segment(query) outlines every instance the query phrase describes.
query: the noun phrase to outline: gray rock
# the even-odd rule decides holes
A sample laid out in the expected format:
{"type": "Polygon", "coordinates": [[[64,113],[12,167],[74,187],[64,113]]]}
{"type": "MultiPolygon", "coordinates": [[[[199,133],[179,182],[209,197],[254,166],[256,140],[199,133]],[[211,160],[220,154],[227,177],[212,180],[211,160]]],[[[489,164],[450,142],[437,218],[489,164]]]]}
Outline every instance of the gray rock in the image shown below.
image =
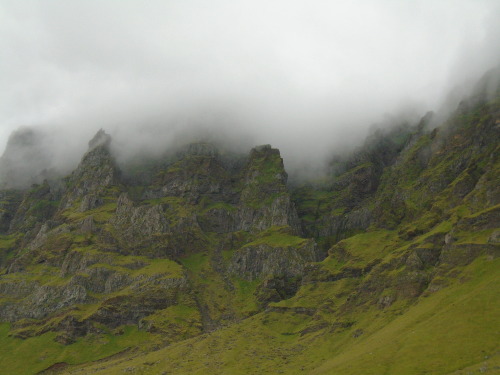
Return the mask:
{"type": "Polygon", "coordinates": [[[302,245],[295,247],[273,247],[266,244],[256,245],[247,245],[237,251],[233,256],[230,262],[229,268],[229,272],[249,280],[268,278],[275,276],[286,276],[291,277],[303,275],[304,269],[307,263],[318,261],[318,252],[316,244],[313,240],[305,240],[302,245]]]}
{"type": "Polygon", "coordinates": [[[129,199],[127,194],[123,193],[119,198],[117,202],[117,208],[114,216],[110,222],[120,234],[121,238],[131,246],[137,245],[148,239],[155,234],[166,233],[169,228],[162,205],[144,206],[134,207],[133,202],[129,199]]]}
{"type": "Polygon", "coordinates": [[[100,130],[93,139],[89,143],[89,149],[82,159],[78,167],[70,176],[67,182],[67,190],[60,204],[61,209],[66,209],[71,207],[73,203],[81,199],[82,201],[79,208],[82,212],[102,204],[101,197],[106,194],[106,189],[119,183],[119,179],[120,173],[115,161],[110,152],[109,146],[111,139],[109,135],[100,130]]]}

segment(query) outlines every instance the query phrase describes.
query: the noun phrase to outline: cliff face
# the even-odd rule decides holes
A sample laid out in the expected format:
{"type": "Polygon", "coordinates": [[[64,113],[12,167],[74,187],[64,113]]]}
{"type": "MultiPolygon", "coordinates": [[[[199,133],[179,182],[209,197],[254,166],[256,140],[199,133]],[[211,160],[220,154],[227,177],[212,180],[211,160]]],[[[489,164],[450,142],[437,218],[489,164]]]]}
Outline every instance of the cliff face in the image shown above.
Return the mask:
{"type": "Polygon", "coordinates": [[[255,148],[251,151],[249,162],[245,168],[241,188],[240,205],[238,215],[238,228],[242,230],[261,230],[269,228],[273,226],[290,226],[294,234],[300,235],[302,232],[299,220],[286,185],[287,179],[287,175],[284,169],[283,163],[278,150],[272,148],[268,145],[255,148]]]}
{"type": "MultiPolygon", "coordinates": [[[[101,331],[101,325],[112,328],[131,324],[156,331],[164,310],[172,307],[197,311],[189,325],[199,325],[199,329],[177,328],[194,334],[217,327],[223,321],[230,321],[258,310],[245,311],[230,298],[241,289],[237,280],[251,280],[253,291],[275,278],[282,278],[279,290],[272,299],[279,300],[296,290],[306,263],[317,260],[316,246],[313,239],[297,248],[294,244],[301,242],[299,220],[286,185],[286,174],[278,150],[265,146],[252,150],[246,162],[235,168],[224,163],[215,147],[209,144],[191,144],[182,149],[171,162],[156,171],[148,185],[128,184],[124,179],[110,151],[111,137],[101,130],[89,143],[89,149],[74,172],[61,183],[48,182],[35,186],[23,196],[6,191],[3,215],[4,243],[2,262],[5,271],[0,283],[2,297],[0,319],[13,323],[13,334],[19,337],[29,337],[57,331],[57,341],[68,345],[81,336],[101,331]],[[221,315],[207,295],[197,295],[203,287],[190,264],[201,255],[207,259],[204,267],[225,285],[228,314],[221,315]],[[256,250],[267,255],[260,266],[252,265],[256,250]],[[243,259],[247,259],[245,271],[236,267],[243,259]],[[283,243],[273,244],[271,240],[277,236],[283,243]],[[241,276],[240,272],[248,273],[251,277],[241,276]]],[[[269,299],[261,298],[256,292],[245,297],[256,309],[264,307],[269,299]]],[[[220,285],[216,283],[208,291],[213,294],[220,285]]],[[[167,335],[174,341],[187,336],[167,335]]]]}
{"type": "MultiPolygon", "coordinates": [[[[111,138],[102,130],[97,133],[76,170],[61,182],[50,180],[25,190],[0,190],[0,321],[11,323],[0,338],[28,348],[39,340],[47,340],[45,358],[30,364],[33,373],[58,362],[81,363],[112,355],[134,344],[151,353],[146,358],[138,354],[119,362],[106,362],[82,372],[142,371],[146,373],[192,373],[204,363],[208,373],[233,372],[260,373],[263,368],[291,373],[365,373],[374,366],[385,366],[385,358],[410,358],[417,371],[447,374],[478,363],[496,351],[490,328],[498,318],[479,314],[499,285],[493,283],[500,245],[499,187],[500,103],[498,99],[487,102],[480,100],[458,110],[443,126],[427,131],[430,113],[417,124],[405,124],[372,134],[361,150],[332,160],[328,179],[290,188],[279,151],[267,145],[254,148],[248,155],[235,159],[207,143],[193,143],[147,171],[121,172],[110,151],[111,138]],[[462,343],[449,354],[443,346],[421,345],[436,338],[431,331],[462,343]],[[100,352],[75,360],[79,347],[93,341],[100,352]],[[436,364],[430,351],[435,351],[455,359],[436,364]],[[459,341],[471,331],[480,336],[479,343],[459,341]],[[460,314],[442,310],[454,303],[460,314]],[[473,320],[481,319],[481,327],[470,325],[473,320]]],[[[394,374],[407,371],[395,365],[394,374]]],[[[19,367],[11,367],[11,373],[18,373],[19,367]]]]}
{"type": "Polygon", "coordinates": [[[101,130],[89,142],[89,148],[83,157],[76,170],[67,178],[65,192],[60,205],[60,209],[70,209],[75,202],[79,203],[78,207],[73,208],[80,212],[83,212],[94,209],[103,204],[103,197],[107,194],[112,194],[111,189],[119,183],[119,172],[114,160],[110,152],[111,137],[101,130]]]}

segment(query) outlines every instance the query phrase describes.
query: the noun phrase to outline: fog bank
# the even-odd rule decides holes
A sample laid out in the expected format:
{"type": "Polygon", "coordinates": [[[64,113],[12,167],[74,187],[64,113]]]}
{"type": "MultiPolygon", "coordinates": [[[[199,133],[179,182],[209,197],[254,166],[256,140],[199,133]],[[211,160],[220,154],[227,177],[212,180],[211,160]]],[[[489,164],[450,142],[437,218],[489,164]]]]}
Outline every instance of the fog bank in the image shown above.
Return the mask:
{"type": "Polygon", "coordinates": [[[157,1],[77,1],[45,0],[24,2],[0,0],[0,153],[4,149],[9,133],[21,126],[30,126],[50,133],[51,163],[58,167],[73,167],[86,149],[88,140],[101,127],[113,136],[115,147],[123,158],[141,150],[157,152],[185,139],[224,138],[241,150],[256,144],[270,143],[281,150],[288,167],[314,165],[335,151],[347,150],[360,143],[374,121],[383,125],[387,116],[416,119],[428,110],[437,110],[446,103],[452,107],[484,72],[500,63],[500,3],[495,0],[454,0],[398,2],[389,0],[340,2],[289,0],[264,1],[190,0],[173,2],[157,1]]]}

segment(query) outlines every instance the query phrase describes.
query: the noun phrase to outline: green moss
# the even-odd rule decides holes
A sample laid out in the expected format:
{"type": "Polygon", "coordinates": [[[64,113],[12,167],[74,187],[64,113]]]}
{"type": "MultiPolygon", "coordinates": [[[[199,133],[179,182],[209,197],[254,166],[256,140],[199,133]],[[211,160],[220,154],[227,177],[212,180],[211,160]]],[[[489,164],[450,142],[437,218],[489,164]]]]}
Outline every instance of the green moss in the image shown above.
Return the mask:
{"type": "Polygon", "coordinates": [[[167,204],[173,206],[181,206],[185,204],[186,203],[184,199],[180,197],[175,197],[171,196],[169,197],[163,197],[161,198],[144,200],[143,203],[150,204],[150,205],[167,204]]]}
{"type": "Polygon", "coordinates": [[[59,204],[59,201],[51,201],[47,200],[39,199],[32,205],[31,206],[27,213],[28,215],[32,215],[39,218],[46,218],[56,210],[59,204]]]}
{"type": "Polygon", "coordinates": [[[102,205],[94,209],[82,212],[78,212],[76,208],[69,209],[64,211],[63,214],[67,219],[73,222],[77,222],[82,220],[87,217],[92,216],[95,222],[100,223],[105,223],[110,220],[116,210],[117,205],[115,199],[105,199],[105,204],[102,205]]]}
{"type": "Polygon", "coordinates": [[[344,207],[339,207],[337,208],[336,208],[331,212],[332,216],[339,216],[343,215],[346,211],[346,208],[344,207]]]}
{"type": "Polygon", "coordinates": [[[247,178],[244,185],[240,186],[242,193],[242,202],[247,206],[257,209],[262,207],[271,205],[271,203],[281,196],[288,194],[283,179],[284,171],[283,162],[278,152],[266,152],[258,152],[253,155],[246,171],[247,178]]]}
{"type": "Polygon", "coordinates": [[[164,198],[146,200],[142,202],[144,203],[152,205],[162,205],[164,209],[165,215],[171,225],[174,226],[178,223],[180,219],[190,217],[195,211],[195,206],[187,202],[186,198],[178,197],[162,197],[164,198]]]}
{"type": "Polygon", "coordinates": [[[256,180],[258,184],[276,183],[276,176],[283,173],[283,161],[279,154],[280,153],[264,153],[259,156],[252,159],[251,171],[252,170],[258,171],[256,180]]]}

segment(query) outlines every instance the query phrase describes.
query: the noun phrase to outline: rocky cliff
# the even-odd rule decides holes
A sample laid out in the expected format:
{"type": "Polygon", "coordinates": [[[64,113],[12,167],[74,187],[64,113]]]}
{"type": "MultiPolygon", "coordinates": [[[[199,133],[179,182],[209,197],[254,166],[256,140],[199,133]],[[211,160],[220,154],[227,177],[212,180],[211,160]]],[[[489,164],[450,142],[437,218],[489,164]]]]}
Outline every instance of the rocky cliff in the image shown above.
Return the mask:
{"type": "MultiPolygon", "coordinates": [[[[239,272],[251,274],[254,290],[275,278],[282,278],[281,289],[296,289],[306,263],[318,260],[313,239],[298,248],[293,245],[305,240],[296,236],[302,233],[299,220],[286,185],[287,176],[278,150],[265,146],[253,149],[246,161],[237,168],[226,166],[214,145],[192,144],[179,151],[171,162],[156,171],[149,185],[126,184],[110,150],[111,138],[101,129],[89,143],[89,147],[75,171],[60,183],[46,181],[23,193],[5,190],[2,217],[3,247],[0,320],[14,323],[12,334],[18,337],[29,337],[57,331],[57,341],[68,344],[85,335],[102,331],[101,325],[111,328],[132,324],[154,330],[153,317],[173,306],[195,309],[198,313],[199,330],[187,330],[195,334],[215,328],[220,320],[229,321],[248,314],[231,302],[231,296],[240,291],[238,280],[250,280],[239,272]],[[191,275],[190,262],[201,255],[207,257],[206,269],[224,282],[228,314],[220,317],[220,311],[210,311],[212,301],[198,297],[199,279],[191,275]],[[253,264],[256,249],[267,254],[262,266],[253,264]],[[244,271],[234,265],[248,258],[244,271]],[[277,235],[282,243],[271,243],[277,235]]],[[[256,304],[267,303],[256,292],[245,297],[256,304]]],[[[170,339],[177,340],[184,336],[169,335],[170,339]]],[[[274,301],[286,296],[277,292],[274,301]]]]}
{"type": "Polygon", "coordinates": [[[4,364],[10,356],[9,373],[63,372],[72,373],[226,373],[389,373],[420,373],[453,374],[478,371],[494,373],[499,363],[494,327],[498,326],[498,308],[498,256],[500,248],[499,186],[500,104],[498,96],[491,100],[481,96],[462,105],[443,125],[430,128],[431,113],[415,124],[401,124],[374,132],[357,152],[332,158],[326,178],[290,188],[280,152],[268,145],[256,147],[247,155],[230,155],[208,143],[192,143],[145,168],[134,166],[122,171],[112,156],[111,137],[101,130],[96,134],[74,172],[62,180],[51,178],[29,188],[0,190],[0,314],[4,364]],[[26,363],[19,362],[23,353],[33,353],[26,363]],[[43,344],[43,355],[34,353],[43,344]]]}

